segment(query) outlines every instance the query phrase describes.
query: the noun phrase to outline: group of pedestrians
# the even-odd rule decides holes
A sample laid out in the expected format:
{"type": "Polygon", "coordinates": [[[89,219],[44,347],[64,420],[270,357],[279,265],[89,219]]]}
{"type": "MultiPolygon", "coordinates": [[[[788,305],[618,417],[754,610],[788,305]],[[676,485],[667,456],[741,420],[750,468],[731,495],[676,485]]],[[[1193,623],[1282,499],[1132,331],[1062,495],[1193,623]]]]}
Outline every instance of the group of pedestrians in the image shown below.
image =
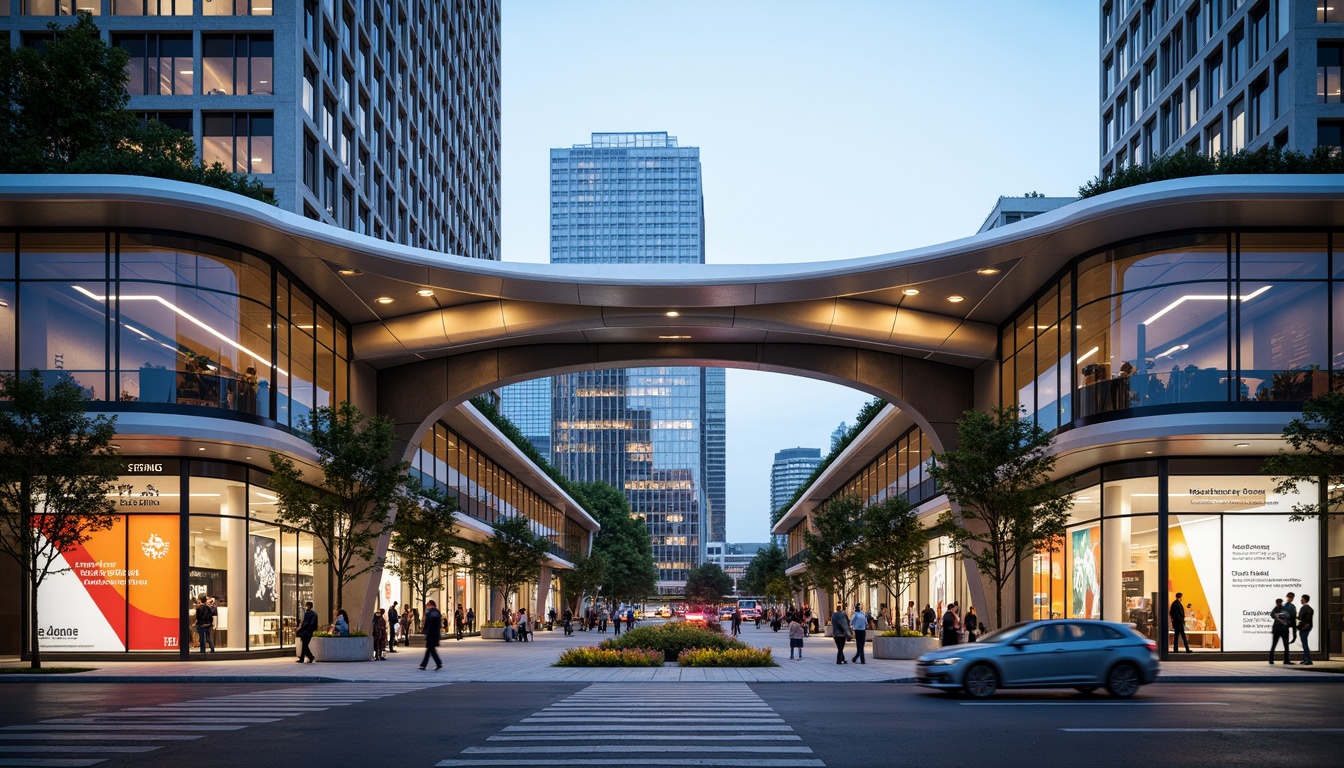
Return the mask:
{"type": "Polygon", "coordinates": [[[845,658],[845,644],[852,639],[856,644],[856,651],[851,661],[866,665],[866,638],[869,622],[867,614],[863,612],[861,604],[855,603],[852,615],[845,615],[844,606],[838,606],[831,616],[832,636],[837,648],[836,664],[848,664],[845,658]]]}
{"type": "Polygon", "coordinates": [[[907,629],[929,636],[939,637],[941,646],[955,645],[964,642],[976,642],[978,637],[986,632],[986,628],[977,615],[974,606],[969,606],[963,616],[959,602],[953,602],[947,605],[940,616],[938,611],[928,602],[922,610],[917,610],[915,601],[911,600],[907,605],[904,622],[907,629]]]}
{"type": "Polygon", "coordinates": [[[1270,611],[1272,622],[1272,643],[1269,655],[1269,664],[1273,665],[1275,652],[1280,641],[1283,641],[1283,665],[1293,665],[1290,656],[1290,647],[1300,639],[1301,643],[1301,666],[1313,665],[1310,649],[1310,634],[1314,627],[1314,609],[1310,604],[1310,596],[1305,594],[1301,596],[1301,607],[1294,605],[1295,593],[1288,592],[1285,599],[1276,599],[1275,607],[1270,611]]]}

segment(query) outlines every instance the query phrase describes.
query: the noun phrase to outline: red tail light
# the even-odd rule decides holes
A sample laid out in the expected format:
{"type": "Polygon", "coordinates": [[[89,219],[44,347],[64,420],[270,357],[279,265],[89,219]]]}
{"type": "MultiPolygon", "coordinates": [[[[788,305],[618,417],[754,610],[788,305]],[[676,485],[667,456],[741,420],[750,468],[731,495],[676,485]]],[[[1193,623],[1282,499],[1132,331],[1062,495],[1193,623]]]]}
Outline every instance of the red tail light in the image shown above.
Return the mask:
{"type": "Polygon", "coordinates": [[[1149,641],[1145,643],[1145,645],[1151,653],[1156,653],[1158,649],[1155,641],[1149,641]]]}

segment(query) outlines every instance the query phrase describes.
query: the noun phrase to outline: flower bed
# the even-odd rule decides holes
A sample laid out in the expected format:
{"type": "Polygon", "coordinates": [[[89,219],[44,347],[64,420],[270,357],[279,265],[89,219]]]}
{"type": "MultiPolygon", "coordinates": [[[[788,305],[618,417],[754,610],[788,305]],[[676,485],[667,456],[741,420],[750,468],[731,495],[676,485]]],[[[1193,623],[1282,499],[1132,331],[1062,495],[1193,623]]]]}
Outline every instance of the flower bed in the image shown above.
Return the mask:
{"type": "Polygon", "coordinates": [[[682,652],[688,649],[704,649],[720,651],[733,650],[744,650],[749,647],[743,643],[713,631],[677,622],[653,626],[638,627],[619,636],[602,642],[598,648],[615,650],[637,648],[662,652],[667,662],[678,662],[682,652]]]}
{"type": "Polygon", "coordinates": [[[660,651],[637,648],[611,649],[595,647],[571,648],[564,651],[554,666],[569,667],[661,667],[664,662],[664,655],[660,651]]]}
{"type": "Polygon", "coordinates": [[[754,648],[746,647],[720,650],[695,648],[684,650],[679,654],[678,665],[684,667],[765,667],[778,666],[773,660],[771,648],[754,648]]]}

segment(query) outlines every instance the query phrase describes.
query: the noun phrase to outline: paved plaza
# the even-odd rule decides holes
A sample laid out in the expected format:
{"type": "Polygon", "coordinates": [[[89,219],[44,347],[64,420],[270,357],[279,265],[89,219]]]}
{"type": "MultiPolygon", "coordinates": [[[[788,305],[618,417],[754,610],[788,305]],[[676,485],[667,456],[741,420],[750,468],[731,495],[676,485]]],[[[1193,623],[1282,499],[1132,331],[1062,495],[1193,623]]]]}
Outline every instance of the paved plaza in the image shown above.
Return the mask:
{"type": "MultiPolygon", "coordinates": [[[[195,654],[191,661],[47,662],[48,666],[69,665],[96,667],[91,672],[42,678],[51,681],[209,680],[249,682],[343,681],[348,682],[403,682],[433,679],[443,682],[761,682],[797,683],[814,682],[913,682],[914,662],[909,660],[880,660],[872,657],[870,644],[867,664],[835,665],[835,645],[829,637],[813,636],[806,640],[804,660],[789,661],[787,633],[746,625],[740,638],[751,646],[771,648],[779,667],[763,668],[564,668],[552,666],[564,648],[594,645],[611,635],[588,630],[566,638],[560,630],[535,632],[535,642],[521,643],[470,637],[457,642],[450,634],[438,650],[445,666],[440,671],[418,669],[424,648],[401,646],[383,662],[319,663],[297,666],[291,657],[218,660],[195,654]]],[[[1164,663],[1161,678],[1167,681],[1299,681],[1307,679],[1344,682],[1344,674],[1329,674],[1323,670],[1344,667],[1344,662],[1318,662],[1313,670],[1254,662],[1181,661],[1164,663]]],[[[0,660],[4,666],[22,666],[16,658],[0,660]]],[[[23,675],[3,675],[0,680],[33,679],[23,675]]],[[[847,658],[854,654],[854,644],[846,644],[847,658]]]]}

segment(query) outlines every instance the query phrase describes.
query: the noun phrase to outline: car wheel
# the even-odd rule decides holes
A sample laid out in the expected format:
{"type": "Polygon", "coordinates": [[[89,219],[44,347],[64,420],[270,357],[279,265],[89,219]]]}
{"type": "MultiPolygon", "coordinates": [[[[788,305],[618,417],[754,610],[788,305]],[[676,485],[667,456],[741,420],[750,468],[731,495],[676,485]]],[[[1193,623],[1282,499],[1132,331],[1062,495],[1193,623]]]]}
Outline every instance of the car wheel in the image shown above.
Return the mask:
{"type": "Polygon", "coordinates": [[[1096,690],[1096,686],[1078,686],[1074,688],[1080,693],[1085,694],[1089,694],[1096,690]]]}
{"type": "Polygon", "coordinates": [[[963,684],[964,691],[971,696],[978,698],[983,698],[991,695],[997,690],[999,683],[998,675],[994,668],[988,664],[981,663],[973,666],[966,672],[963,684]]]}
{"type": "Polygon", "coordinates": [[[1120,698],[1127,698],[1133,696],[1140,686],[1140,677],[1138,668],[1131,663],[1121,663],[1113,667],[1107,675],[1106,688],[1111,695],[1120,698]]]}

